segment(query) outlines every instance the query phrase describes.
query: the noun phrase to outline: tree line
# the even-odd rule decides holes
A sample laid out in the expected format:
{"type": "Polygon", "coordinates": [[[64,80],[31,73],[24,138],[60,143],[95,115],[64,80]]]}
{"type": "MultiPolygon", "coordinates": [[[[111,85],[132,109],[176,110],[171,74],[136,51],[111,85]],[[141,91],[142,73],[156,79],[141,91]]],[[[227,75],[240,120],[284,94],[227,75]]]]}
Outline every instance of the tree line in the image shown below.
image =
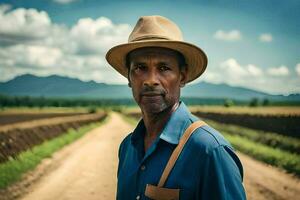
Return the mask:
{"type": "MultiPolygon", "coordinates": [[[[136,105],[135,101],[131,98],[115,99],[98,99],[76,98],[64,98],[42,97],[20,96],[15,96],[1,95],[0,93],[0,107],[47,107],[87,107],[94,106],[98,107],[121,106],[132,106],[136,105]]],[[[187,98],[185,97],[180,99],[188,105],[222,105],[226,107],[236,106],[249,106],[254,107],[258,106],[281,105],[292,105],[299,106],[300,102],[278,101],[273,101],[266,99],[262,99],[254,98],[247,101],[238,100],[222,98],[187,98]]]]}

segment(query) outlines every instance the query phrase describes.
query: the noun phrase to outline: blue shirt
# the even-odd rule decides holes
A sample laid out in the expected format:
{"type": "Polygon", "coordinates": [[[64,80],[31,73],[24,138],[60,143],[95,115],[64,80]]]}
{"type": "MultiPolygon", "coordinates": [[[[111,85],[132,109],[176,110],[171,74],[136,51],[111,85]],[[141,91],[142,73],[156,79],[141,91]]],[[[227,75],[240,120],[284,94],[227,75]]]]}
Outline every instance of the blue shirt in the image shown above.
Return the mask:
{"type": "MultiPolygon", "coordinates": [[[[220,133],[206,125],[195,130],[186,144],[167,179],[164,187],[169,188],[180,189],[180,199],[185,200],[201,199],[206,200],[235,200],[246,199],[244,188],[242,183],[243,173],[243,167],[233,148],[220,133]]],[[[122,142],[119,149],[119,157],[117,195],[117,200],[148,199],[145,195],[145,190],[146,184],[157,185],[170,156],[175,148],[186,129],[190,124],[199,119],[191,114],[183,102],[180,105],[172,115],[157,139],[152,144],[144,154],[144,135],[146,131],[143,120],[140,121],[134,131],[125,138],[122,142]]]]}

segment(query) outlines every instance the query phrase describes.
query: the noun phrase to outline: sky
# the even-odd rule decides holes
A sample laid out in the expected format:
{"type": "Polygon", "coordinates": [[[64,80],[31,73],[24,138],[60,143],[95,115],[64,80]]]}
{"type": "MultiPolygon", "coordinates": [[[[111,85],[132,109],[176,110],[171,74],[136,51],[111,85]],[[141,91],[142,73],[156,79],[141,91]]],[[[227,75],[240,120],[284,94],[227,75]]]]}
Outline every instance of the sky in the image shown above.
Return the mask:
{"type": "Polygon", "coordinates": [[[12,79],[17,76],[28,73],[40,76],[57,75],[72,77],[85,81],[93,81],[114,84],[126,84],[127,80],[116,72],[105,60],[106,51],[117,44],[126,43],[129,35],[139,17],[147,15],[162,15],[174,21],[180,28],[186,41],[196,45],[206,52],[208,59],[208,66],[206,72],[192,83],[203,81],[214,83],[224,83],[234,86],[244,87],[274,94],[283,94],[300,93],[300,0],[250,0],[180,0],[130,0],[126,1],[80,0],[0,0],[0,82],[4,82],[12,79]]]}

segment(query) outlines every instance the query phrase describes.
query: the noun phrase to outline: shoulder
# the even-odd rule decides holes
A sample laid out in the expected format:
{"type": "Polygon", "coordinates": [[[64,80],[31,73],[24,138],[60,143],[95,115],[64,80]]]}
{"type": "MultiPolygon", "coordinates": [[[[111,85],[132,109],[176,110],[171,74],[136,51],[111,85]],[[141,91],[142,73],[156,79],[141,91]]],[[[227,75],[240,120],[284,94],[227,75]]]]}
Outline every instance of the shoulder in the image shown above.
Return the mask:
{"type": "Polygon", "coordinates": [[[197,151],[199,156],[203,159],[216,164],[218,163],[222,163],[222,165],[233,166],[229,169],[235,169],[240,172],[241,177],[243,177],[243,169],[242,164],[239,159],[235,152],[234,148],[232,146],[221,133],[216,130],[208,125],[205,125],[195,130],[188,142],[190,147],[192,147],[194,151],[197,151]]]}
{"type": "Polygon", "coordinates": [[[122,141],[119,146],[119,157],[122,156],[123,152],[125,152],[125,151],[131,143],[131,139],[132,133],[129,133],[122,141]]]}
{"type": "Polygon", "coordinates": [[[129,133],[122,141],[120,145],[121,146],[125,145],[130,142],[132,134],[133,133],[129,133]]]}
{"type": "Polygon", "coordinates": [[[192,145],[195,146],[199,150],[201,150],[208,154],[209,154],[217,148],[221,147],[222,146],[226,146],[232,149],[233,151],[233,147],[231,145],[224,137],[221,133],[208,125],[204,125],[204,126],[197,128],[192,135],[189,142],[191,146],[192,145]]]}

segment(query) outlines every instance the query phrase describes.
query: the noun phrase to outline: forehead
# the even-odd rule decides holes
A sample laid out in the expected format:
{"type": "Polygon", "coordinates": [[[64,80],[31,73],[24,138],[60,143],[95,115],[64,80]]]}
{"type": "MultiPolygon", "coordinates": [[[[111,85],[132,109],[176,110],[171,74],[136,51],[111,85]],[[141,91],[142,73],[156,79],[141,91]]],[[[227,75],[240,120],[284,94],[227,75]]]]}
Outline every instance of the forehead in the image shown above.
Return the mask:
{"type": "Polygon", "coordinates": [[[132,51],[128,54],[129,61],[137,60],[142,59],[146,59],[150,57],[160,59],[164,59],[173,60],[177,61],[178,57],[178,52],[175,51],[171,49],[166,48],[154,47],[144,47],[146,48],[142,48],[136,49],[132,51]]]}

